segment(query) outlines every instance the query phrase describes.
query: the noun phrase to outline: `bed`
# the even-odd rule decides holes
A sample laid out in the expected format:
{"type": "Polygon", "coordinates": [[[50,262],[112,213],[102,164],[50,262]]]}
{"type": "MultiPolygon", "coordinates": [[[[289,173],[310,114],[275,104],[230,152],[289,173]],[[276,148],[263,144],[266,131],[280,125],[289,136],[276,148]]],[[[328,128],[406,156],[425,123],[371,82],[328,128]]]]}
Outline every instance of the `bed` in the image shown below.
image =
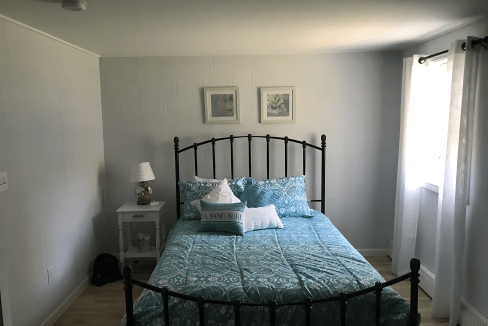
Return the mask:
{"type": "MultiPolygon", "coordinates": [[[[303,172],[305,176],[306,146],[320,150],[322,155],[321,199],[321,212],[312,210],[308,217],[290,215],[281,218],[284,228],[247,232],[244,237],[222,232],[199,232],[200,220],[179,219],[168,235],[166,247],[160,260],[147,284],[131,279],[130,266],[124,266],[126,302],[126,313],[121,325],[323,325],[418,325],[420,321],[417,305],[419,260],[415,258],[411,261],[411,272],[388,282],[354,249],[323,213],[325,209],[325,136],[322,134],[322,147],[287,138],[266,136],[258,137],[250,135],[239,137],[214,138],[180,150],[175,137],[176,183],[179,191],[179,153],[194,148],[195,175],[198,175],[197,148],[205,144],[212,144],[214,178],[215,174],[215,142],[222,140],[231,140],[231,174],[233,179],[233,141],[238,138],[248,139],[250,158],[252,138],[264,138],[267,142],[267,175],[269,179],[269,142],[273,139],[283,140],[285,145],[285,176],[287,176],[288,142],[300,143],[303,148],[303,172]],[[393,290],[389,285],[411,278],[411,300],[410,304],[393,290]],[[132,297],[133,285],[146,288],[134,303],[132,297]]],[[[177,203],[182,204],[177,190],[177,203]]],[[[251,176],[251,158],[249,160],[249,173],[251,176]]],[[[178,217],[182,213],[178,204],[178,217]]]]}

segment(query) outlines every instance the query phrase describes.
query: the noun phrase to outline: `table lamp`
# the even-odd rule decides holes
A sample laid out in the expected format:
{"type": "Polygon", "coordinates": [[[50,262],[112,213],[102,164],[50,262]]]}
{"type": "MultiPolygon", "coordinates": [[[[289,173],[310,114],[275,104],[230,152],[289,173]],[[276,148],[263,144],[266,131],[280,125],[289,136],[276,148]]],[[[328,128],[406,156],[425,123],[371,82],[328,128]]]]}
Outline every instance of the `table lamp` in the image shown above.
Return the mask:
{"type": "Polygon", "coordinates": [[[138,205],[147,205],[151,203],[151,198],[152,190],[149,185],[146,181],[152,180],[156,179],[154,175],[149,162],[144,162],[140,163],[133,163],[131,177],[129,182],[138,182],[135,189],[135,193],[138,199],[137,202],[138,205]]]}

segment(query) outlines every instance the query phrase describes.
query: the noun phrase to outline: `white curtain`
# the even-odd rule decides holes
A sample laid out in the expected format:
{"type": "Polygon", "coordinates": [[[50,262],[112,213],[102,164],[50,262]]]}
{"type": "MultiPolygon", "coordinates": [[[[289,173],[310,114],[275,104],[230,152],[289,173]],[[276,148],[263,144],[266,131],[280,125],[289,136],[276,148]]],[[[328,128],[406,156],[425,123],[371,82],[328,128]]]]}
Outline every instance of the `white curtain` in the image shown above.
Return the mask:
{"type": "Polygon", "coordinates": [[[479,57],[486,56],[486,50],[479,46],[471,47],[471,42],[477,38],[469,37],[465,41],[461,40],[451,44],[448,60],[448,75],[451,79],[450,106],[445,168],[443,184],[439,188],[436,247],[436,261],[435,288],[432,306],[432,316],[440,318],[450,317],[450,325],[456,325],[459,321],[461,298],[463,294],[465,279],[465,231],[467,204],[468,204],[471,172],[470,168],[473,134],[473,126],[477,93],[477,83],[481,66],[479,57]],[[466,51],[461,50],[462,42],[466,42],[466,51]]]}
{"type": "Polygon", "coordinates": [[[402,98],[399,158],[397,177],[395,216],[392,261],[392,270],[394,274],[402,275],[410,271],[409,262],[411,258],[415,256],[415,248],[418,219],[420,187],[423,182],[422,157],[424,156],[422,142],[424,134],[422,131],[427,127],[424,115],[429,104],[428,99],[425,95],[431,81],[429,70],[429,62],[422,64],[418,63],[419,58],[426,55],[416,55],[411,58],[405,58],[403,64],[402,98]]]}
{"type": "MultiPolygon", "coordinates": [[[[431,313],[434,318],[450,318],[450,324],[455,326],[459,322],[460,304],[463,293],[465,280],[465,228],[467,204],[469,200],[471,149],[472,139],[477,137],[473,130],[477,90],[476,84],[479,76],[480,58],[487,55],[484,49],[480,46],[471,47],[471,42],[477,38],[468,37],[467,40],[461,40],[452,43],[449,50],[447,68],[447,75],[450,82],[450,103],[444,171],[444,178],[439,186],[438,213],[437,219],[435,287],[431,313]],[[466,41],[466,51],[462,50],[460,45],[466,41]]],[[[415,248],[418,218],[419,198],[419,188],[424,179],[421,168],[422,158],[425,153],[422,144],[423,130],[427,129],[422,118],[422,113],[429,101],[428,92],[430,79],[428,71],[428,61],[420,66],[418,62],[418,55],[404,60],[404,68],[402,96],[402,106],[399,161],[398,169],[392,271],[399,275],[409,272],[409,259],[415,256],[415,248]]]]}

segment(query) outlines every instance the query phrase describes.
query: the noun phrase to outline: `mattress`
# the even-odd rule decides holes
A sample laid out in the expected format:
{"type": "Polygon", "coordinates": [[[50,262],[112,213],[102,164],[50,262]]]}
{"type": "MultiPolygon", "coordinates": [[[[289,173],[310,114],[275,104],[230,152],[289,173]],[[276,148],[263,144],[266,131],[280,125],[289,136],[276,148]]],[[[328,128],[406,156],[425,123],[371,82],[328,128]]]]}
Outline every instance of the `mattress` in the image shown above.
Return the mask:
{"type": "MultiPolygon", "coordinates": [[[[220,232],[198,233],[200,220],[178,220],[168,236],[166,248],[148,283],[160,287],[167,286],[169,290],[196,297],[202,296],[207,299],[231,301],[238,299],[245,303],[268,303],[275,299],[278,304],[304,301],[308,296],[315,300],[335,296],[342,292],[349,293],[373,286],[376,281],[385,282],[380,275],[351,245],[333,225],[328,218],[314,210],[311,218],[289,217],[281,219],[284,225],[284,229],[271,229],[248,232],[241,236],[220,232]]],[[[134,317],[136,325],[164,325],[163,304],[161,295],[146,289],[134,303],[134,317]]],[[[381,312],[381,325],[407,325],[410,305],[391,288],[383,289],[381,312]]],[[[346,323],[350,325],[374,325],[375,294],[369,294],[349,299],[346,310],[346,323]]],[[[197,303],[175,298],[169,298],[170,325],[197,325],[199,319],[197,303]]],[[[312,324],[340,325],[340,307],[338,302],[313,304],[311,319],[312,324]]],[[[207,304],[205,310],[206,325],[224,325],[233,324],[233,306],[207,304]]],[[[276,321],[277,325],[298,325],[305,323],[305,306],[286,306],[277,308],[276,321]]],[[[269,325],[269,313],[267,308],[255,307],[242,307],[241,321],[245,325],[269,325]]],[[[126,323],[124,316],[122,326],[126,323]]]]}

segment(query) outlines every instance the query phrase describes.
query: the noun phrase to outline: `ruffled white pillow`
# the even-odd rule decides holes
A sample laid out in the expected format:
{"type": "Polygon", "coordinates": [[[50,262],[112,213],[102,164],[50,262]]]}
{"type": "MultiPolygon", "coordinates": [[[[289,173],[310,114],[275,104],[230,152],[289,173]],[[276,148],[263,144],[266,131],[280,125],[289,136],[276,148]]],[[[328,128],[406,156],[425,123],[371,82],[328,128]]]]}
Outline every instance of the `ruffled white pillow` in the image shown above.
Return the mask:
{"type": "Polygon", "coordinates": [[[213,203],[237,203],[241,202],[234,194],[228,184],[225,178],[221,183],[205,196],[203,198],[191,201],[190,204],[201,212],[200,200],[202,200],[213,203]]]}
{"type": "Polygon", "coordinates": [[[201,178],[197,176],[194,176],[195,181],[198,182],[221,182],[224,180],[215,179],[211,179],[201,178]]]}
{"type": "Polygon", "coordinates": [[[244,232],[246,232],[263,229],[280,228],[284,227],[277,213],[274,205],[265,206],[256,208],[250,208],[246,207],[244,221],[244,232]]]}

